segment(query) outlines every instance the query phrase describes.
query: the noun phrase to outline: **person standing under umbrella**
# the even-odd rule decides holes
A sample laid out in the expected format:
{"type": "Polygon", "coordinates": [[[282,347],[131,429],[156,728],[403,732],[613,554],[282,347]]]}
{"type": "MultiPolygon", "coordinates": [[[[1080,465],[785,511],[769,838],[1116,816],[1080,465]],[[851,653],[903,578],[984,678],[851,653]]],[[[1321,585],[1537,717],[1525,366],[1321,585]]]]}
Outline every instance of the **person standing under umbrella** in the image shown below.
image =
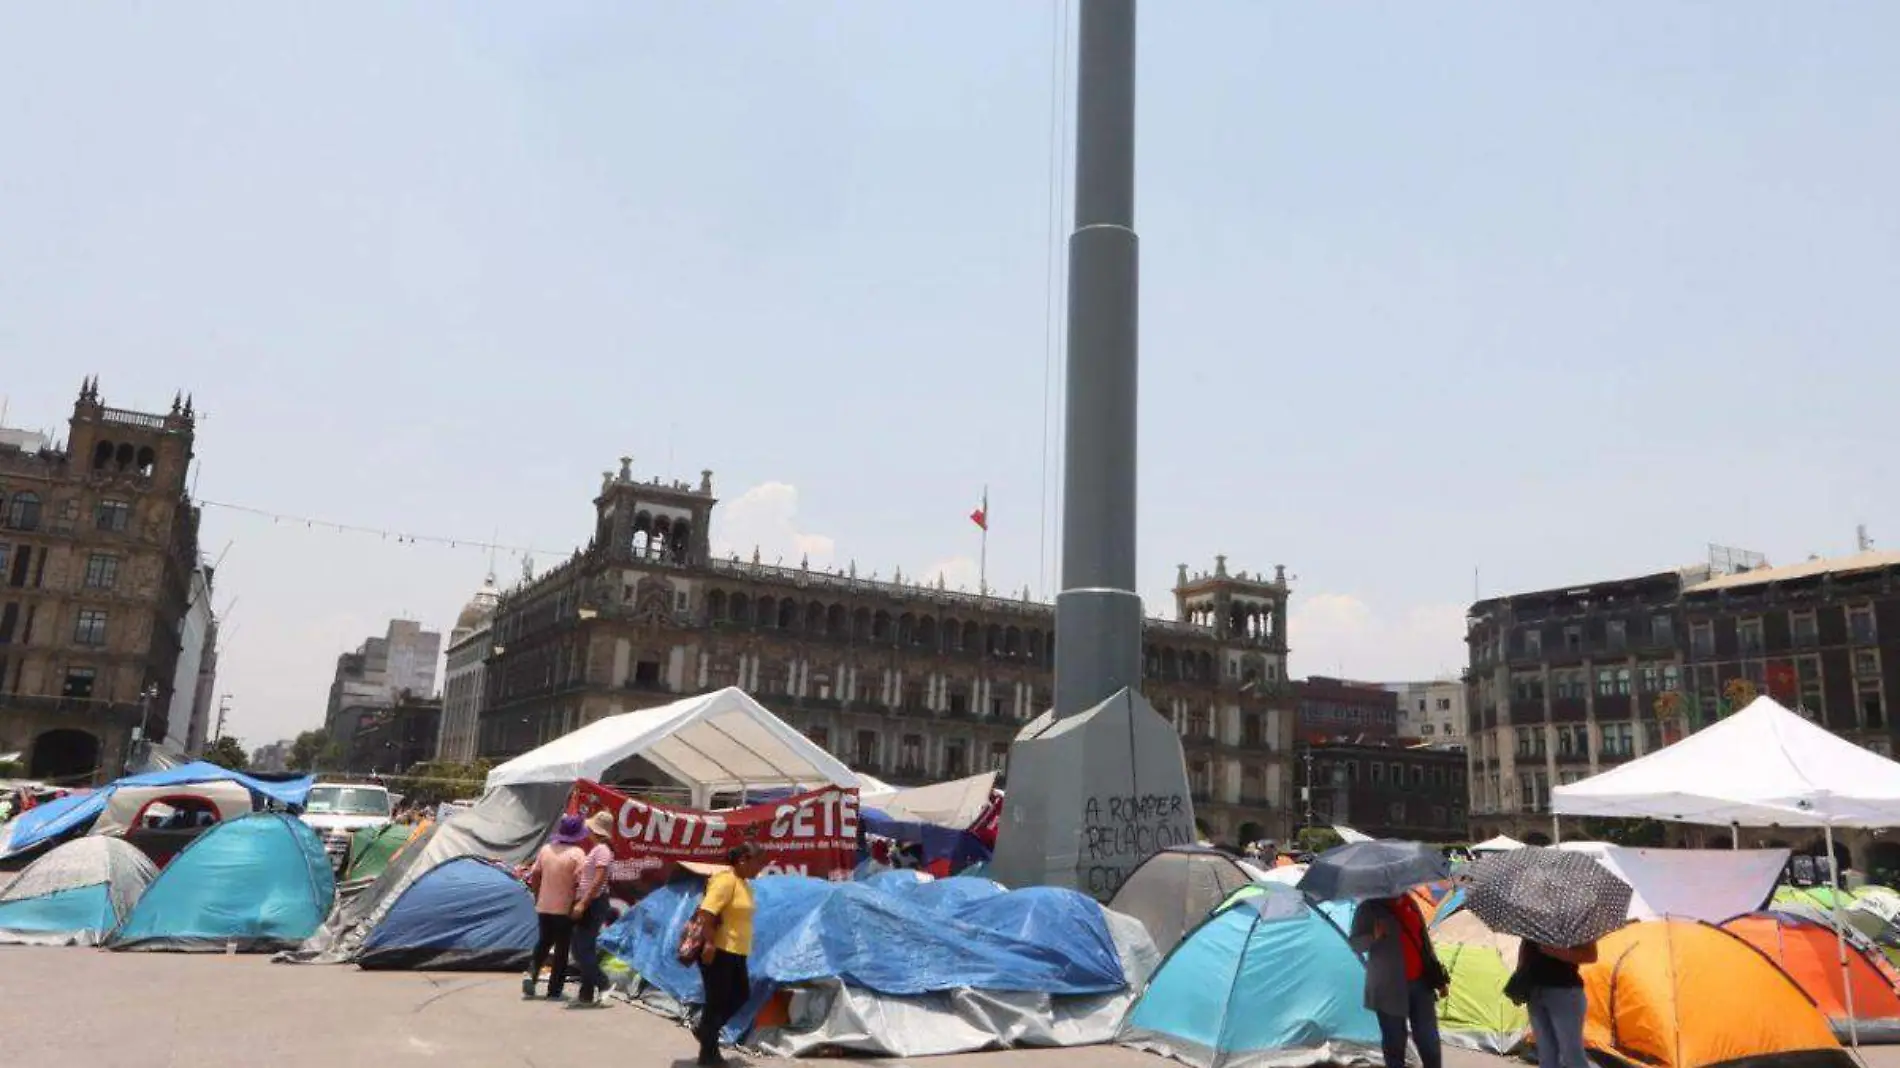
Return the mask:
{"type": "Polygon", "coordinates": [[[1587,999],[1579,968],[1598,959],[1595,941],[1572,947],[1549,946],[1527,939],[1521,941],[1516,969],[1506,990],[1523,996],[1530,1017],[1540,1068],[1587,1068],[1584,1039],[1587,999]]]}
{"type": "Polygon", "coordinates": [[[1409,894],[1366,900],[1355,911],[1350,942],[1366,959],[1364,1003],[1376,1016],[1380,1027],[1385,1068],[1405,1068],[1408,1037],[1417,1048],[1424,1068],[1442,1068],[1442,1052],[1435,1005],[1448,989],[1449,979],[1435,952],[1422,914],[1409,894]]]}

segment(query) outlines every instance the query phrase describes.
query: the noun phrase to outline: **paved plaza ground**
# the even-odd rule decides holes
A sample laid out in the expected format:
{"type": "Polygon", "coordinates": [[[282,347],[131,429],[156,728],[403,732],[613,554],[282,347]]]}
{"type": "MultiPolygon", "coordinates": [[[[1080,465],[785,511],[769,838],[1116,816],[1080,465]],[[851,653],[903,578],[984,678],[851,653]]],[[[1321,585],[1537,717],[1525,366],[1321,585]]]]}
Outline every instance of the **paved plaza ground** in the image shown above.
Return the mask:
{"type": "MultiPolygon", "coordinates": [[[[281,965],[257,956],[154,954],[0,947],[0,1064],[56,1068],[255,1068],[260,1064],[278,1068],[574,1068],[585,1065],[656,1068],[691,1065],[694,1043],[676,1023],[622,1003],[600,1011],[573,1011],[521,999],[516,976],[487,974],[364,973],[352,967],[281,965]]],[[[1164,1068],[1172,1062],[1112,1046],[1079,1050],[999,1052],[902,1061],[758,1059],[760,1065],[928,1065],[933,1068],[1164,1068]]],[[[1459,1050],[1447,1050],[1447,1068],[1502,1068],[1512,1062],[1459,1050]]],[[[1878,1047],[1866,1058],[1870,1068],[1900,1068],[1900,1047],[1878,1047]]]]}

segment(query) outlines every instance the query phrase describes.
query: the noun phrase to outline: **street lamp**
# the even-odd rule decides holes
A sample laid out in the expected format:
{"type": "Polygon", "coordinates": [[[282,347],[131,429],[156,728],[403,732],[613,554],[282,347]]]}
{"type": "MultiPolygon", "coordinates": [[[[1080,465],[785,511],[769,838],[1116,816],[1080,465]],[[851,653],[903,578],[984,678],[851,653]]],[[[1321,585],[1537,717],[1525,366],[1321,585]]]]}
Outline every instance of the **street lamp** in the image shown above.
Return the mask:
{"type": "Polygon", "coordinates": [[[138,695],[141,709],[139,722],[133,733],[133,745],[127,750],[124,770],[129,774],[137,757],[136,752],[141,742],[149,752],[149,718],[152,704],[160,694],[159,688],[154,682],[145,686],[138,695]]]}

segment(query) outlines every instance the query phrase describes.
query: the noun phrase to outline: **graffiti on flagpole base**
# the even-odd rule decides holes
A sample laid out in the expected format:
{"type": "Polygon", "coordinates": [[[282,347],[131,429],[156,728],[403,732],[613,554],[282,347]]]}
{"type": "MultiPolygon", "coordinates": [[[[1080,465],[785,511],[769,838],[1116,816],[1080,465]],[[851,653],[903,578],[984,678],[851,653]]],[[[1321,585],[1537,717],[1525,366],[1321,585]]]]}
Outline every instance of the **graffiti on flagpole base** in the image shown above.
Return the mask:
{"type": "Polygon", "coordinates": [[[1081,890],[1099,898],[1114,893],[1133,870],[1156,852],[1194,841],[1183,795],[1175,794],[1144,794],[1089,798],[1085,804],[1083,826],[1081,890]]]}

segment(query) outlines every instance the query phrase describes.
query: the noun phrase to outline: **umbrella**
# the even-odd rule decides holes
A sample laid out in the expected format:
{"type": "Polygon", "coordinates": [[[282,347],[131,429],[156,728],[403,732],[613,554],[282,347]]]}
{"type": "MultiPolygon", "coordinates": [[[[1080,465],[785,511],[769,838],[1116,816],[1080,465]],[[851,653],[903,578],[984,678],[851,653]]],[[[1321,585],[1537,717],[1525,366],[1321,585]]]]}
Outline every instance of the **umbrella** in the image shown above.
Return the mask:
{"type": "Polygon", "coordinates": [[[1436,848],[1422,843],[1381,840],[1347,843],[1326,851],[1313,860],[1298,884],[1299,889],[1314,898],[1324,900],[1358,900],[1398,897],[1419,884],[1442,880],[1448,877],[1447,863],[1436,848]]]}
{"type": "Polygon", "coordinates": [[[1528,847],[1482,859],[1471,866],[1465,906],[1495,931],[1556,947],[1572,947],[1591,942],[1625,925],[1633,888],[1588,855],[1548,848],[1528,847]]]}

